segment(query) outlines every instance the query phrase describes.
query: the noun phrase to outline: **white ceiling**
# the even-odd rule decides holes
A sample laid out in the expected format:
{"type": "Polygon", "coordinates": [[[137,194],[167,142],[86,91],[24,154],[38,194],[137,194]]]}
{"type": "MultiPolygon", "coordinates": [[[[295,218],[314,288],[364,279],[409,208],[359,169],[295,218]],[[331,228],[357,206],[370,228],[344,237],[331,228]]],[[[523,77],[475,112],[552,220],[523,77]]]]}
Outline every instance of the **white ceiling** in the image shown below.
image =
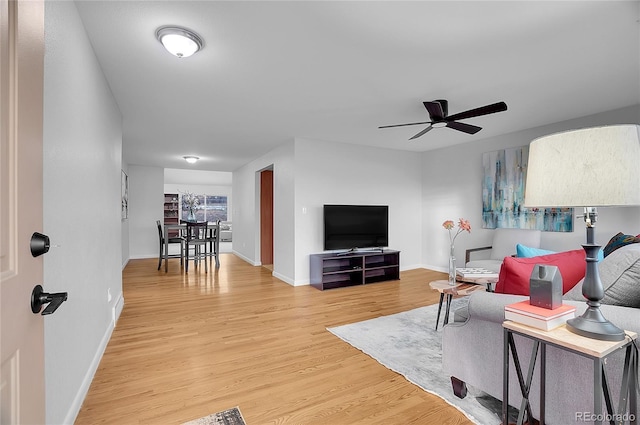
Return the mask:
{"type": "Polygon", "coordinates": [[[231,171],[284,143],[299,137],[414,151],[424,151],[503,134],[640,103],[640,3],[636,1],[469,1],[354,1],[81,1],[76,2],[91,42],[123,116],[123,150],[125,163],[164,167],[231,171]],[[425,126],[377,129],[381,125],[429,120],[421,101],[449,99],[449,114],[505,100],[508,111],[464,121],[484,128],[474,136],[446,128],[436,129],[413,141],[407,140],[425,126]],[[205,48],[190,58],[178,59],[166,52],[154,36],[157,27],[176,24],[194,30],[205,40],[205,48]],[[203,158],[194,168],[180,159],[185,154],[203,158]]]}

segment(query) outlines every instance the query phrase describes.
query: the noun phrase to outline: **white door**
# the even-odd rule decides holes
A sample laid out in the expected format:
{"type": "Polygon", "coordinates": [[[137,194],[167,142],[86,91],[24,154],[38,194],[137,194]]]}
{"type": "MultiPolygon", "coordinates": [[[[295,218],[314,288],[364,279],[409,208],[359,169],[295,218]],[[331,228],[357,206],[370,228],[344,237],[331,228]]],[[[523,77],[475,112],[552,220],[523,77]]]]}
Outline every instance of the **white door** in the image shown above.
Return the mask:
{"type": "Polygon", "coordinates": [[[44,4],[42,0],[0,0],[0,233],[0,424],[45,424],[44,355],[44,329],[43,316],[32,313],[30,305],[31,293],[35,285],[43,283],[43,257],[34,258],[30,251],[30,239],[33,232],[42,232],[42,130],[44,46],[44,4]]]}

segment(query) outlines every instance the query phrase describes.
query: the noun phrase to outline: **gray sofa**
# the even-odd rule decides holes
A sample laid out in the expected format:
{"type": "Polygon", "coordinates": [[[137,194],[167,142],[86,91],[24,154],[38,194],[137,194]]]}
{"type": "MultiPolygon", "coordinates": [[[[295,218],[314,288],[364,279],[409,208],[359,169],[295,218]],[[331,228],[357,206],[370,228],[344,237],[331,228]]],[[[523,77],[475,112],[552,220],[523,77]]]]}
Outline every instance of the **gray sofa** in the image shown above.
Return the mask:
{"type": "MultiPolygon", "coordinates": [[[[504,306],[528,298],[520,296],[482,292],[476,292],[470,296],[468,306],[463,310],[455,313],[454,321],[443,328],[443,370],[446,375],[455,377],[469,385],[502,400],[503,334],[504,306]]],[[[561,425],[576,423],[585,424],[584,420],[577,417],[576,412],[593,412],[593,360],[552,347],[547,347],[546,423],[561,425]]],[[[640,244],[636,243],[617,249],[599,263],[600,275],[606,292],[601,309],[605,317],[619,327],[640,334],[640,244]]],[[[606,369],[614,403],[617,407],[624,355],[622,351],[608,358],[606,369]]],[[[510,405],[519,408],[522,400],[514,367],[512,363],[510,367],[509,398],[510,405]]],[[[530,340],[516,336],[515,340],[523,370],[526,375],[532,344],[530,340]]],[[[582,314],[586,307],[581,291],[581,282],[564,296],[564,302],[577,306],[577,314],[582,314]]],[[[534,417],[539,418],[539,381],[537,373],[534,380],[530,398],[534,417]]]]}
{"type": "Polygon", "coordinates": [[[533,248],[540,248],[541,230],[533,230],[509,228],[499,228],[493,230],[493,234],[492,245],[484,247],[467,249],[465,254],[465,267],[474,268],[484,268],[492,271],[499,272],[504,257],[511,256],[516,254],[516,245],[521,244],[533,248]],[[483,258],[479,257],[484,254],[483,258]]]}

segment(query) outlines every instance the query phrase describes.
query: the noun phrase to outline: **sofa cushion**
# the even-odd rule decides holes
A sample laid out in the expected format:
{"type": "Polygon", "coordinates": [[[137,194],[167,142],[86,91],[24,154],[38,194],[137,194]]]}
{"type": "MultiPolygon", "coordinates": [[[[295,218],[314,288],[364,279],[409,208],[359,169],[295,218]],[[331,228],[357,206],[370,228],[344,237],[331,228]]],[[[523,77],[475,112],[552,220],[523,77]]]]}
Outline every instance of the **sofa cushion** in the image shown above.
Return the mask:
{"type": "Polygon", "coordinates": [[[583,249],[573,250],[529,258],[507,257],[504,260],[500,270],[499,279],[496,285],[495,292],[518,295],[529,295],[529,282],[532,271],[536,264],[554,265],[558,267],[563,281],[563,294],[567,292],[572,288],[584,277],[586,268],[585,253],[583,249]]]}
{"type": "Polygon", "coordinates": [[[640,237],[632,235],[626,235],[620,232],[613,236],[608,242],[603,249],[605,258],[607,256],[616,250],[626,245],[640,242],[640,237]]]}
{"type": "MultiPolygon", "coordinates": [[[[604,298],[600,301],[604,304],[608,304],[640,308],[640,244],[633,243],[615,250],[602,261],[598,265],[600,278],[604,291],[604,298]]],[[[585,301],[585,299],[582,294],[583,279],[574,288],[565,294],[564,299],[585,301]]]]}
{"type": "Polygon", "coordinates": [[[500,270],[502,264],[502,260],[495,260],[487,259],[485,260],[476,260],[466,263],[465,267],[470,268],[483,268],[498,273],[500,270]]]}
{"type": "Polygon", "coordinates": [[[520,244],[516,244],[516,257],[527,258],[545,255],[557,253],[555,251],[546,250],[538,248],[530,247],[520,244]]]}

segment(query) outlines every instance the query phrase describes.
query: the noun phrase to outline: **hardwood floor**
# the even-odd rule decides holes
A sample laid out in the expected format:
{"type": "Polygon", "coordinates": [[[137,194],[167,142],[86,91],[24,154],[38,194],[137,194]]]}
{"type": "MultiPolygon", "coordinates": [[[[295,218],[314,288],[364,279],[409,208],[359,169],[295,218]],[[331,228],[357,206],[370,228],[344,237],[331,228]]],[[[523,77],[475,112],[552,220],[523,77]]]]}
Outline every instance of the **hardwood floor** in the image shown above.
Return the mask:
{"type": "Polygon", "coordinates": [[[186,275],[180,271],[179,261],[171,259],[168,274],[157,270],[157,260],[131,260],[123,272],[124,308],[75,424],[178,424],[235,406],[239,407],[248,425],[277,424],[471,424],[463,414],[440,399],[422,390],[328,332],[326,328],[404,311],[437,302],[439,293],[429,290],[428,281],[443,278],[442,273],[425,270],[401,272],[401,280],[323,291],[307,286],[293,287],[272,277],[267,269],[250,265],[232,254],[221,254],[221,268],[216,272],[193,271],[186,275]]]}

